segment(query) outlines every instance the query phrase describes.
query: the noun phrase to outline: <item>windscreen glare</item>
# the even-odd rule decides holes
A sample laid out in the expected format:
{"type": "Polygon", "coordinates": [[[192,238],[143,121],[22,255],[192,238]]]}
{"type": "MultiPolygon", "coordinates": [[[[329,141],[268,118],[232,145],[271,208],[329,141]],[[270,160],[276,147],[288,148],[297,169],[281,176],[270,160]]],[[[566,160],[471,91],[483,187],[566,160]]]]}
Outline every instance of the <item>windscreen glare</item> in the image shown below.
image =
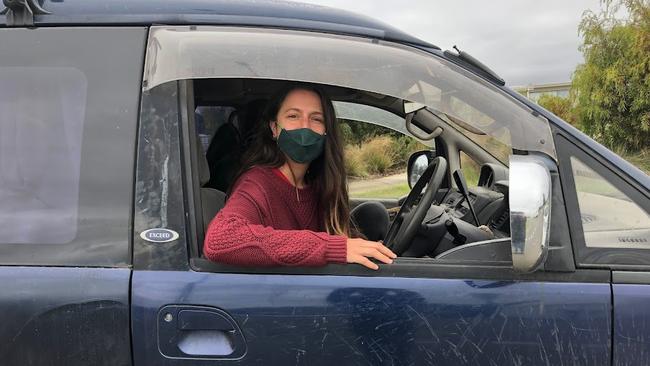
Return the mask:
{"type": "Polygon", "coordinates": [[[477,76],[426,52],[404,45],[380,40],[297,31],[207,26],[162,26],[151,28],[148,45],[143,86],[148,90],[171,80],[214,78],[249,78],[300,81],[338,86],[386,95],[422,104],[446,116],[458,126],[487,135],[514,149],[542,152],[555,159],[556,157],[548,122],[535,114],[527,107],[477,76]]]}

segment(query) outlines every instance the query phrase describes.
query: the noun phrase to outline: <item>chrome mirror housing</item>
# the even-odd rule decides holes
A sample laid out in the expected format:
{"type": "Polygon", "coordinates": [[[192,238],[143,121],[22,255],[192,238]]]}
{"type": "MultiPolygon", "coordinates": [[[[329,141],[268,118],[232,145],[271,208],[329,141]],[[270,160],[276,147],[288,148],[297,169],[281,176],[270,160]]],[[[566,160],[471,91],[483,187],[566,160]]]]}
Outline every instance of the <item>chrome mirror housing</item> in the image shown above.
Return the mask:
{"type": "Polygon", "coordinates": [[[541,267],[545,261],[548,253],[551,205],[551,176],[548,168],[542,158],[532,155],[511,155],[509,169],[509,201],[512,257],[513,267],[517,272],[533,272],[541,267]]]}

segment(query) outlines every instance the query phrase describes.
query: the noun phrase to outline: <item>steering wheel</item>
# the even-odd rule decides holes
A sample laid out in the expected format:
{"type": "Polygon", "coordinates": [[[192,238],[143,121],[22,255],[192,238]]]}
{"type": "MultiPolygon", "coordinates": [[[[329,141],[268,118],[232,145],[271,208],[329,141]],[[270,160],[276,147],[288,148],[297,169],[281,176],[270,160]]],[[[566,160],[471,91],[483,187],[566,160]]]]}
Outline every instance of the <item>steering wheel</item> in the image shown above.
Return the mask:
{"type": "Polygon", "coordinates": [[[426,214],[433,202],[435,195],[438,191],[444,178],[447,168],[447,160],[440,156],[433,159],[416,183],[410,192],[392,223],[384,240],[384,244],[399,256],[407,250],[419,227],[423,221],[426,214]],[[417,203],[416,202],[420,196],[425,186],[428,187],[417,203]]]}

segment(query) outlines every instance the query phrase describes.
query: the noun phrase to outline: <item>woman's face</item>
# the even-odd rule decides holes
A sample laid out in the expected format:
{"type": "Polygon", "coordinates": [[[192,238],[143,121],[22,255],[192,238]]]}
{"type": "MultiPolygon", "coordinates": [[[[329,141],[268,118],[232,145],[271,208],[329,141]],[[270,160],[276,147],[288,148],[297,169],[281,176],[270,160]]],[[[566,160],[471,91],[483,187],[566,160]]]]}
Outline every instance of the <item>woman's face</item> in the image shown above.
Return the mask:
{"type": "Polygon", "coordinates": [[[286,97],[281,105],[275,120],[270,123],[274,138],[278,138],[281,127],[287,130],[292,130],[302,128],[308,128],[317,133],[323,135],[326,131],[322,105],[318,94],[312,91],[300,89],[297,89],[290,92],[286,97]]]}

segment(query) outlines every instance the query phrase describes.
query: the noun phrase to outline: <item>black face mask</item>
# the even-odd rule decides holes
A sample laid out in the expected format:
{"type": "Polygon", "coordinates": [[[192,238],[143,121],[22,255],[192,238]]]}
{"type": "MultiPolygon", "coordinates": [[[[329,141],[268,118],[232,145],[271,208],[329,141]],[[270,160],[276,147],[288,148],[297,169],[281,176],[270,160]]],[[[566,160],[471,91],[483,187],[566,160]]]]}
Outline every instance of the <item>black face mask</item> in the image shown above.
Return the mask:
{"type": "Polygon", "coordinates": [[[325,135],[321,135],[308,128],[303,128],[291,130],[286,130],[280,126],[281,131],[278,137],[277,142],[279,149],[287,155],[292,160],[298,163],[307,163],[313,161],[321,155],[324,147],[325,139],[325,135]]]}

